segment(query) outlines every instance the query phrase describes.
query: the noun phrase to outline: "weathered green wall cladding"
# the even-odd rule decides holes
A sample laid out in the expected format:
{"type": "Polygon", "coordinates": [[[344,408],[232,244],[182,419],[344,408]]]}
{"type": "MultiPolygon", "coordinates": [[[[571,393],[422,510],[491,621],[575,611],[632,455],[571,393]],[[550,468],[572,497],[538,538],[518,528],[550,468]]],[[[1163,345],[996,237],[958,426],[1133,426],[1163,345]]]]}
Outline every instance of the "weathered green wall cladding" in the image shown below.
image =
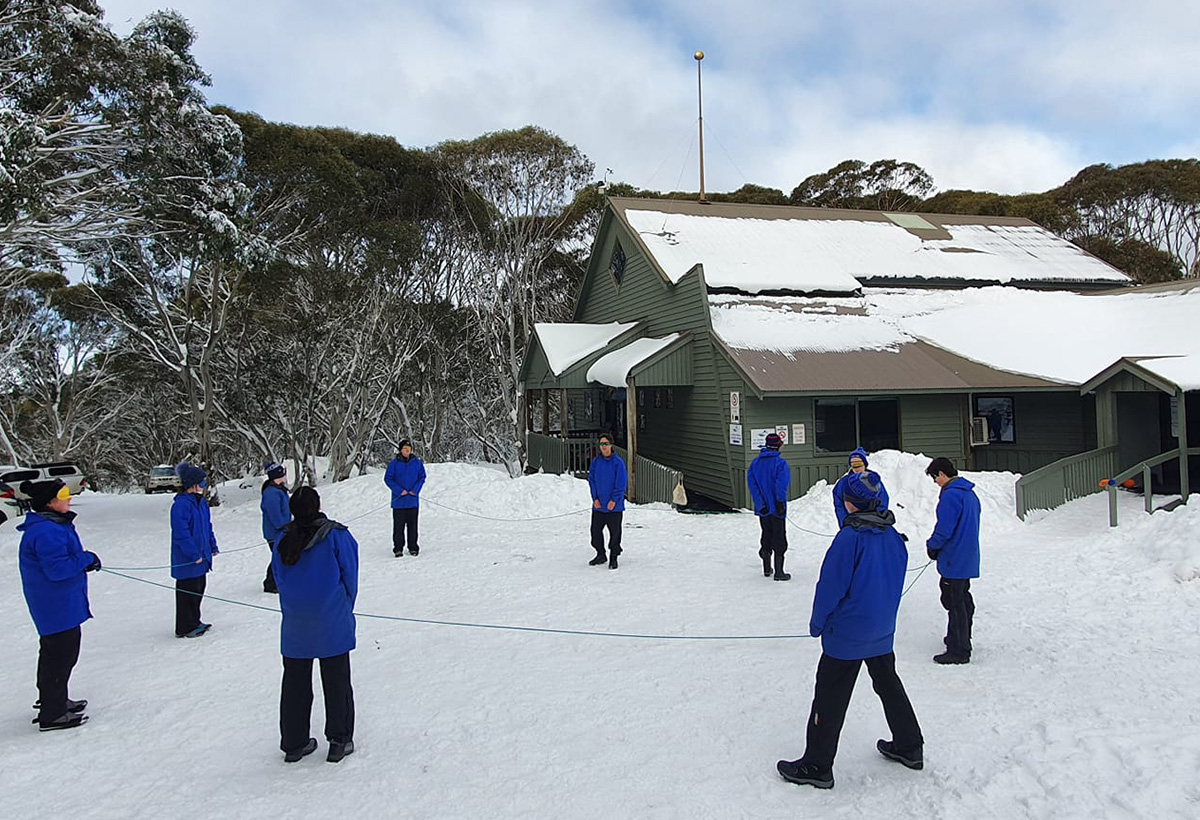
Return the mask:
{"type": "Polygon", "coordinates": [[[706,295],[698,276],[687,275],[675,286],[665,281],[645,258],[638,245],[615,220],[605,220],[606,230],[594,249],[589,272],[578,304],[574,321],[588,323],[643,320],[648,324],[646,336],[655,337],[685,331],[690,333],[692,387],[673,387],[671,409],[666,407],[665,388],[661,388],[661,407],[653,407],[654,387],[644,387],[646,400],[638,409],[646,418],[646,428],[638,431],[638,451],[647,458],[683,471],[687,488],[727,503],[734,503],[727,471],[718,466],[728,458],[720,436],[721,417],[716,405],[713,353],[708,323],[706,295]],[[618,238],[626,254],[626,268],[619,288],[606,269],[618,238]]]}
{"type": "Polygon", "coordinates": [[[993,443],[973,448],[972,469],[1027,473],[1058,460],[1095,447],[1094,420],[1094,399],[1075,392],[1051,393],[1013,393],[1014,443],[993,443]]]}

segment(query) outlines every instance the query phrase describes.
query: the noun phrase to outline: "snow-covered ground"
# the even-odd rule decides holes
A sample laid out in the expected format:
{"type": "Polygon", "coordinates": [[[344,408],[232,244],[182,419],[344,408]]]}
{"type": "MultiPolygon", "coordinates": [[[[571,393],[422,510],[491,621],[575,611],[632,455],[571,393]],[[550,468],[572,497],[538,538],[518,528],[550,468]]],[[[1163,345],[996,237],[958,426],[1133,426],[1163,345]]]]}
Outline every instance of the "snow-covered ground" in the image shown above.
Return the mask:
{"type": "MultiPolygon", "coordinates": [[[[325,764],[319,687],[313,712],[319,753],[288,766],[278,751],[278,615],[207,599],[203,615],[215,628],[200,640],[173,637],[173,592],[106,572],[90,576],[92,609],[70,693],[90,699],[91,722],[78,730],[39,734],[31,724],[37,639],[21,597],[14,526],[0,528],[0,631],[7,637],[0,677],[0,816],[7,818],[276,817],[547,818],[1155,818],[1200,816],[1200,538],[1200,503],[1147,517],[1137,496],[1122,496],[1122,526],[1110,530],[1102,495],[1020,522],[1012,513],[1012,475],[975,473],[984,510],[983,576],[976,584],[975,653],[968,667],[935,666],[945,624],[933,568],[919,576],[902,601],[896,645],[898,665],[926,735],[925,771],[915,773],[879,757],[873,745],[888,732],[864,671],[848,715],[830,792],[791,785],[775,775],[775,760],[801,755],[819,643],[806,637],[739,641],[738,636],[805,634],[814,580],[828,540],[835,526],[827,486],[820,485],[790,508],[790,584],[762,578],[752,515],[679,515],[662,506],[629,508],[620,570],[590,567],[585,513],[531,521],[588,508],[585,482],[543,474],[514,480],[482,466],[430,464],[419,557],[392,558],[386,490],[377,474],[321,489],[327,513],[348,524],[361,545],[360,613],[491,624],[660,635],[734,637],[705,641],[605,637],[451,627],[361,617],[352,660],[357,709],[356,754],[339,765],[325,764]]],[[[102,555],[106,568],[166,565],[169,497],[84,494],[74,504],[84,545],[102,555]]],[[[224,552],[209,579],[209,595],[274,607],[260,587],[267,554],[260,537],[256,487],[227,486],[213,521],[224,552]]],[[[922,457],[883,452],[872,459],[888,484],[900,529],[910,534],[910,565],[920,568],[937,498],[922,457]]],[[[165,569],[127,574],[170,585],[165,569]]]]}

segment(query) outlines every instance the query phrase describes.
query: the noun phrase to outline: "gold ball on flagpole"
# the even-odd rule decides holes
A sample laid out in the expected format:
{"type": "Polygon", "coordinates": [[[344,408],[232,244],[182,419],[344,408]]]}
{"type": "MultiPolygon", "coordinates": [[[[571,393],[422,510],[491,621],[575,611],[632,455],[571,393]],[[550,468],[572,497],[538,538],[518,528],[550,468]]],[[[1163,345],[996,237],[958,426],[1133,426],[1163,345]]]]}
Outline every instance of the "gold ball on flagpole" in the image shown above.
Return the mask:
{"type": "Polygon", "coordinates": [[[694,59],[698,61],[703,60],[705,56],[703,51],[696,51],[694,55],[694,59]]]}

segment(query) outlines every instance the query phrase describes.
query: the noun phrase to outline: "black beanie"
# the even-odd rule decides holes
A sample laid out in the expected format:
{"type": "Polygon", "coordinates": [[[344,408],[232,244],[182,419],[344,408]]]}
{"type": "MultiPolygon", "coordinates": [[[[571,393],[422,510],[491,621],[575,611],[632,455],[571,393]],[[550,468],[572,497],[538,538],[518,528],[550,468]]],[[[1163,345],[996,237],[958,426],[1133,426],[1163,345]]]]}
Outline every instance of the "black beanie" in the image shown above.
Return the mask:
{"type": "Polygon", "coordinates": [[[60,479],[56,478],[51,480],[39,481],[25,481],[19,486],[20,491],[29,497],[31,508],[36,511],[44,511],[55,498],[60,490],[66,484],[60,479]]]}
{"type": "Polygon", "coordinates": [[[409,439],[402,439],[399,443],[397,448],[397,452],[402,451],[405,446],[409,446],[411,449],[411,443],[409,439]]]}

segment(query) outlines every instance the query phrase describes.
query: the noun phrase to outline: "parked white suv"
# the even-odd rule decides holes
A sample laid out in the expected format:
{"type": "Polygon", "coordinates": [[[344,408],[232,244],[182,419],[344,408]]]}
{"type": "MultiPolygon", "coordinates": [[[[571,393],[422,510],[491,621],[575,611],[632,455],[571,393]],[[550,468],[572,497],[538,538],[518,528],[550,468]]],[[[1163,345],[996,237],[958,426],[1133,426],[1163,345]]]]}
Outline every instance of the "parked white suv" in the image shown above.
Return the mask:
{"type": "Polygon", "coordinates": [[[160,464],[150,469],[145,484],[145,493],[150,494],[157,492],[174,492],[179,490],[179,480],[172,465],[166,464],[160,464]]]}
{"type": "Polygon", "coordinates": [[[62,479],[74,496],[82,493],[87,487],[87,481],[76,464],[68,462],[54,462],[31,465],[27,467],[7,466],[0,466],[0,482],[9,486],[18,500],[26,502],[27,496],[20,491],[20,484],[25,481],[42,481],[57,478],[62,479]]]}

